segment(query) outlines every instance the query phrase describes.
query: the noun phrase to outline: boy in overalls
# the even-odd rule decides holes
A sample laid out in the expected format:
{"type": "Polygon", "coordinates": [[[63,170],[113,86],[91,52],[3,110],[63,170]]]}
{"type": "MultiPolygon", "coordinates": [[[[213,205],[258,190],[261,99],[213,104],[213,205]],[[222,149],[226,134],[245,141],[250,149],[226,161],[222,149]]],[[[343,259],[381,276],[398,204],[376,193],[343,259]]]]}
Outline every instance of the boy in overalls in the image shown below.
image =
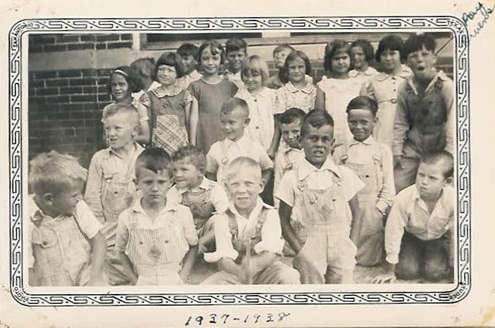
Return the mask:
{"type": "Polygon", "coordinates": [[[121,285],[129,282],[114,256],[115,237],[118,217],[121,212],[130,206],[133,201],[136,189],[133,182],[134,172],[134,165],[136,158],[144,149],[134,141],[138,131],[139,122],[138,113],[133,107],[120,104],[116,104],[108,107],[104,114],[103,120],[106,136],[108,137],[109,147],[95,153],[90,164],[85,194],[85,200],[98,220],[104,225],[102,231],[107,241],[107,255],[105,263],[105,271],[111,285],[121,285]]]}
{"type": "Polygon", "coordinates": [[[188,281],[189,275],[195,259],[197,241],[197,236],[191,213],[188,208],[179,204],[172,199],[167,199],[166,195],[172,183],[172,178],[170,174],[170,159],[167,153],[161,148],[151,147],[143,151],[138,157],[136,163],[136,179],[142,195],[130,208],[121,213],[118,224],[115,250],[127,276],[131,277],[131,284],[142,285],[171,285],[182,284],[188,281]]]}
{"type": "Polygon", "coordinates": [[[186,145],[175,152],[172,157],[173,167],[173,176],[175,184],[168,192],[167,199],[174,199],[179,203],[189,208],[193,216],[195,226],[198,234],[199,242],[198,250],[201,254],[209,248],[214,248],[214,240],[213,221],[210,219],[214,212],[224,212],[228,207],[228,199],[224,189],[220,184],[205,177],[206,160],[205,156],[199,148],[191,145],[186,145]]]}
{"type": "Polygon", "coordinates": [[[384,221],[393,201],[395,190],[393,175],[393,163],[391,150],[387,145],[376,142],[371,135],[376,121],[377,103],[373,99],[366,96],[360,96],[351,100],[347,107],[348,123],[353,139],[336,149],[333,155],[337,164],[346,166],[353,170],[366,185],[357,195],[359,206],[359,210],[354,218],[353,230],[351,232],[351,239],[357,247],[356,260],[358,264],[369,266],[380,264],[383,260],[384,248],[384,221]]]}
{"type": "Polygon", "coordinates": [[[294,267],[298,269],[301,275],[301,282],[305,284],[318,283],[352,283],[356,249],[349,237],[352,220],[351,208],[355,212],[358,206],[356,194],[363,186],[361,180],[348,168],[336,165],[329,154],[333,141],[333,120],[327,112],[314,110],[307,114],[304,120],[301,132],[302,144],[305,154],[305,158],[299,162],[297,169],[289,172],[283,177],[276,196],[280,201],[279,210],[284,237],[297,254],[294,260],[294,267]],[[295,217],[301,219],[303,228],[295,231],[290,221],[293,212],[295,217]]]}
{"type": "Polygon", "coordinates": [[[67,155],[63,155],[53,152],[39,154],[30,162],[29,183],[34,195],[29,197],[28,202],[29,221],[27,225],[29,229],[28,235],[30,243],[27,248],[29,275],[29,286],[69,286],[104,285],[103,274],[103,265],[105,254],[105,240],[100,231],[101,225],[84,202],[81,193],[86,177],[86,170],[82,168],[74,157],[67,155]]]}
{"type": "Polygon", "coordinates": [[[205,280],[202,284],[299,284],[299,273],[279,260],[283,245],[279,218],[275,209],[268,205],[264,204],[259,196],[263,189],[263,183],[260,165],[255,160],[245,157],[238,157],[228,165],[226,175],[226,186],[231,203],[226,211],[213,217],[216,243],[216,251],[212,253],[206,253],[204,257],[206,262],[217,262],[220,270],[205,280]]]}

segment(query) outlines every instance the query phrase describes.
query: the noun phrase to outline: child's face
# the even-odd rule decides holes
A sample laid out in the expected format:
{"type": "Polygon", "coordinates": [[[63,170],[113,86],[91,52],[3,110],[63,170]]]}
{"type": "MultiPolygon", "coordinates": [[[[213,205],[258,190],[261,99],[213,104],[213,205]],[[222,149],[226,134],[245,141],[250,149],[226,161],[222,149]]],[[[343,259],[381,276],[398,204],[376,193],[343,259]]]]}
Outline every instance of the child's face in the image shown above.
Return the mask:
{"type": "Polygon", "coordinates": [[[289,64],[287,65],[288,71],[288,80],[292,82],[292,83],[296,83],[301,82],[305,80],[306,68],[306,67],[305,63],[303,59],[299,57],[297,57],[287,63],[289,64]]]}
{"type": "Polygon", "coordinates": [[[376,120],[371,111],[367,109],[353,109],[349,111],[347,119],[350,130],[353,135],[355,140],[359,141],[363,141],[367,139],[372,133],[375,125],[376,120]]]}
{"type": "Polygon", "coordinates": [[[211,47],[208,47],[204,49],[200,55],[200,61],[204,75],[213,75],[218,74],[219,68],[220,70],[221,60],[221,50],[216,48],[213,54],[211,47]]]}
{"type": "Polygon", "coordinates": [[[273,57],[274,57],[274,62],[277,69],[279,69],[283,67],[285,63],[286,58],[292,51],[292,50],[288,48],[285,48],[275,53],[273,57]]]}
{"type": "Polygon", "coordinates": [[[128,98],[131,96],[131,91],[125,77],[119,74],[113,74],[111,77],[111,93],[117,103],[128,98]]]}
{"type": "Polygon", "coordinates": [[[281,123],[280,128],[281,126],[281,132],[282,138],[286,144],[287,143],[291,148],[299,148],[300,146],[300,137],[302,121],[298,119],[293,122],[289,123],[281,123]]]}
{"type": "Polygon", "coordinates": [[[400,67],[401,63],[400,56],[400,51],[396,50],[386,49],[381,53],[380,57],[380,61],[385,71],[392,71],[399,67],[400,67]]]}
{"type": "Polygon", "coordinates": [[[416,178],[416,187],[419,193],[421,198],[425,200],[436,200],[440,195],[442,190],[446,185],[450,181],[444,177],[444,168],[442,165],[428,164],[421,162],[419,166],[418,171],[416,178]]]}
{"type": "Polygon", "coordinates": [[[170,86],[176,83],[177,74],[176,70],[174,66],[164,65],[160,65],[157,70],[157,72],[156,76],[159,83],[165,86],[170,86]]]}
{"type": "Polygon", "coordinates": [[[354,68],[359,71],[362,67],[367,65],[366,56],[361,46],[355,46],[351,48],[351,51],[352,61],[354,68]]]}
{"type": "Polygon", "coordinates": [[[183,74],[188,74],[195,70],[197,65],[197,62],[192,55],[188,55],[182,56],[183,55],[178,55],[178,60],[179,66],[183,74]]]}
{"type": "Polygon", "coordinates": [[[228,194],[236,209],[240,212],[250,212],[256,205],[259,195],[263,189],[263,184],[261,176],[261,171],[253,168],[244,168],[234,174],[230,175],[227,182],[225,183],[228,194]]]}
{"type": "Polygon", "coordinates": [[[251,92],[261,89],[263,86],[263,78],[261,73],[257,70],[250,70],[248,73],[243,75],[243,81],[248,91],[251,92]]]}
{"type": "Polygon", "coordinates": [[[230,72],[235,73],[239,72],[242,68],[242,64],[246,57],[246,51],[244,50],[240,50],[236,51],[230,51],[227,53],[228,67],[230,72]]]}
{"type": "Polygon", "coordinates": [[[162,204],[165,202],[167,193],[170,188],[172,184],[172,180],[167,170],[163,170],[156,172],[156,173],[143,167],[139,167],[136,172],[137,180],[137,184],[142,193],[144,202],[149,205],[153,205],[162,204]]]}
{"type": "Polygon", "coordinates": [[[82,195],[83,183],[80,181],[74,181],[67,189],[61,192],[51,195],[51,199],[47,203],[49,207],[50,212],[56,216],[61,215],[68,216],[73,215],[76,207],[80,200],[82,200],[82,195]]]}
{"type": "Polygon", "coordinates": [[[350,58],[348,53],[346,52],[338,52],[332,57],[331,62],[332,71],[336,74],[340,75],[345,74],[349,71],[350,67],[350,58]]]}
{"type": "Polygon", "coordinates": [[[190,159],[184,158],[185,159],[178,160],[173,163],[173,175],[176,186],[181,189],[192,188],[196,187],[202,181],[203,175],[199,169],[192,163],[190,159]]]}
{"type": "Polygon", "coordinates": [[[137,127],[132,123],[132,119],[130,114],[123,112],[118,112],[105,118],[104,123],[105,134],[106,134],[109,144],[112,149],[117,150],[121,149],[126,146],[133,143],[137,131],[137,127]]]}
{"type": "Polygon", "coordinates": [[[225,113],[221,112],[220,117],[220,121],[222,128],[225,137],[233,141],[240,139],[243,135],[245,129],[249,123],[249,118],[245,114],[243,110],[238,108],[234,108],[234,110],[229,113],[225,113]]]}
{"type": "Polygon", "coordinates": [[[333,142],[333,127],[329,125],[324,125],[318,128],[308,125],[306,133],[302,138],[302,145],[305,153],[305,157],[310,163],[319,168],[326,160],[330,152],[330,149],[333,142]]]}
{"type": "Polygon", "coordinates": [[[435,69],[436,57],[433,52],[427,49],[423,45],[423,49],[413,52],[408,55],[407,60],[408,65],[411,69],[416,79],[426,81],[430,80],[435,75],[435,69]]]}

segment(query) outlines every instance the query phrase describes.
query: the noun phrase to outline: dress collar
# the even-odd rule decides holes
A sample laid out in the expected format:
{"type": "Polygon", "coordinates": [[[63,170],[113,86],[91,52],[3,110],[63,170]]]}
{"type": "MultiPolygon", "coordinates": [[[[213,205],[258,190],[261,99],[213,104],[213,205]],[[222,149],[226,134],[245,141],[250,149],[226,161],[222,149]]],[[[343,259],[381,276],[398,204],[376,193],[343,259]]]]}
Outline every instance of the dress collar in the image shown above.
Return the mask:
{"type": "Polygon", "coordinates": [[[314,87],[315,88],[313,84],[307,82],[305,87],[301,89],[295,87],[291,81],[290,81],[286,83],[286,87],[289,92],[293,93],[302,92],[306,94],[310,94],[314,91],[314,87]]]}

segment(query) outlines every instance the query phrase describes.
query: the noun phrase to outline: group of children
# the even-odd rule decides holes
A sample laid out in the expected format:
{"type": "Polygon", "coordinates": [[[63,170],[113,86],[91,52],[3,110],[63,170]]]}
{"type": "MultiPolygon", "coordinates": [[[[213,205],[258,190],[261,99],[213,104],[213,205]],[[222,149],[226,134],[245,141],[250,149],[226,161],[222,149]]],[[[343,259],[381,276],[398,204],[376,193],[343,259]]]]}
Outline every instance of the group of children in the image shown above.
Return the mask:
{"type": "Polygon", "coordinates": [[[207,265],[215,271],[202,284],[295,284],[352,283],[356,263],[365,266],[383,265],[384,271],[372,280],[379,283],[402,279],[422,279],[433,281],[452,278],[455,246],[454,222],[455,195],[452,183],[454,168],[454,119],[452,81],[435,68],[435,39],[429,34],[412,34],[405,43],[396,34],[382,38],[375,55],[370,42],[358,39],[351,44],[337,39],[326,46],[324,60],[326,75],[315,85],[308,56],[289,45],[276,46],[272,57],[279,72],[270,77],[267,64],[259,55],[249,56],[246,41],[235,38],[227,41],[225,48],[216,41],[206,41],[199,47],[184,43],[175,53],[165,53],[156,61],[147,57],[111,71],[110,92],[114,101],[102,110],[105,148],[94,154],[87,173],[72,156],[51,152],[38,155],[30,162],[29,183],[33,194],[29,199],[29,281],[32,286],[101,285],[164,285],[189,283],[198,265],[207,265]],[[380,72],[370,66],[375,56],[380,72]]]}

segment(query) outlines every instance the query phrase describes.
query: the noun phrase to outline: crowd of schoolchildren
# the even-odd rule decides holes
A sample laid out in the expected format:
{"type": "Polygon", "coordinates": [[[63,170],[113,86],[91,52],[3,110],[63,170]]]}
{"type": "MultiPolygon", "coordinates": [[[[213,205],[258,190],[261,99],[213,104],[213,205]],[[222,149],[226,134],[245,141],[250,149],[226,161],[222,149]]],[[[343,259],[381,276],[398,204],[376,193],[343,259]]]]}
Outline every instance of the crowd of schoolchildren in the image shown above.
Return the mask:
{"type": "Polygon", "coordinates": [[[345,41],[336,39],[326,46],[324,57],[325,76],[317,83],[313,80],[311,64],[306,54],[286,44],[275,47],[272,60],[279,71],[271,77],[265,59],[251,54],[245,41],[234,37],[226,42],[225,47],[216,41],[205,41],[199,48],[187,42],[174,53],[165,53],[156,61],[145,57],[111,71],[109,87],[113,102],[101,110],[106,148],[95,152],[88,170],[82,168],[74,157],[53,151],[37,155],[30,161],[29,234],[29,281],[32,286],[159,285],[188,284],[199,264],[209,266],[214,272],[202,284],[301,284],[352,283],[355,265],[384,267],[380,274],[371,280],[375,283],[391,282],[397,279],[433,281],[453,278],[455,192],[453,188],[454,108],[453,81],[436,68],[436,41],[431,34],[413,34],[405,41],[396,35],[389,35],[380,40],[376,53],[368,40],[345,41]]]}

